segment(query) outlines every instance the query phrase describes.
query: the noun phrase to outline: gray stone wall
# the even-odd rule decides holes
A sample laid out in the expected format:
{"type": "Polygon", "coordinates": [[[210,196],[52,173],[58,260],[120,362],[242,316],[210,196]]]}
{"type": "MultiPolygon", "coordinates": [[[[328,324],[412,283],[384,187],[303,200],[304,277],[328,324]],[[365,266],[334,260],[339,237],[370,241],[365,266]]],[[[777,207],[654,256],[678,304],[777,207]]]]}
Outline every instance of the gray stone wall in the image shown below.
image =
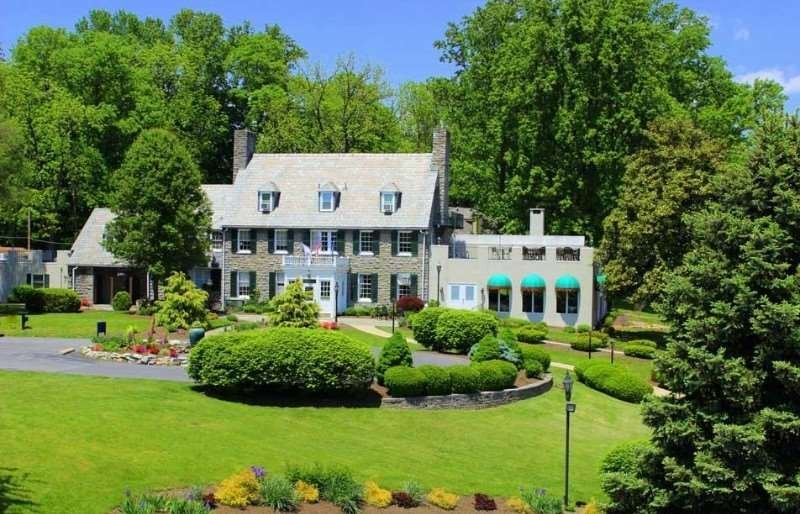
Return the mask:
{"type": "Polygon", "coordinates": [[[94,275],[93,268],[79,267],[75,273],[75,285],[74,289],[82,299],[85,298],[94,303],[94,292],[93,288],[94,282],[94,275]]]}
{"type": "Polygon", "coordinates": [[[449,134],[444,126],[439,126],[434,130],[432,144],[432,155],[431,164],[432,170],[438,174],[436,193],[436,203],[435,210],[438,216],[436,223],[445,224],[449,213],[449,163],[450,141],[449,134]]]}
{"type": "Polygon", "coordinates": [[[234,183],[239,170],[246,168],[255,151],[256,141],[256,134],[246,129],[238,129],[234,131],[233,154],[233,160],[232,179],[234,183]]]}

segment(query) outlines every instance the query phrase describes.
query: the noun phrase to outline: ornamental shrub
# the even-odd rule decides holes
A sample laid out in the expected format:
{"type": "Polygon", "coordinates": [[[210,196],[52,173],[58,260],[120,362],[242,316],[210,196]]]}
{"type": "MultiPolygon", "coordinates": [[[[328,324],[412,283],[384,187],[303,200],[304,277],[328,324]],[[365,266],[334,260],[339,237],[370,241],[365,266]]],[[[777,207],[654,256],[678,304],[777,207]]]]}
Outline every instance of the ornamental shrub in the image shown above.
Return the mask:
{"type": "Polygon", "coordinates": [[[446,368],[430,365],[424,365],[416,368],[425,375],[426,385],[425,394],[433,396],[438,395],[447,395],[451,393],[451,382],[450,375],[446,369],[446,368]]]}
{"type": "MultiPolygon", "coordinates": [[[[591,351],[597,351],[608,346],[609,336],[604,333],[595,331],[591,333],[591,351]]],[[[590,346],[589,339],[589,333],[583,333],[578,335],[576,341],[570,343],[571,348],[581,351],[589,351],[590,346]]]]}
{"type": "Polygon", "coordinates": [[[497,509],[496,501],[484,493],[476,493],[474,496],[474,506],[475,510],[486,511],[492,511],[497,509]]]}
{"type": "Polygon", "coordinates": [[[26,309],[30,313],[39,313],[44,312],[44,299],[41,290],[28,285],[18,285],[13,288],[8,298],[8,303],[15,303],[24,304],[26,309]]]}
{"type": "Polygon", "coordinates": [[[511,497],[505,502],[508,509],[518,514],[533,514],[532,510],[528,504],[525,501],[518,497],[511,497]]]}
{"type": "Polygon", "coordinates": [[[305,291],[302,281],[297,279],[286,286],[283,292],[270,299],[270,306],[272,310],[269,314],[269,321],[271,326],[278,327],[314,328],[318,325],[319,305],[312,300],[310,292],[305,291]]]}
{"type": "Polygon", "coordinates": [[[218,390],[247,393],[264,391],[293,392],[316,394],[350,394],[366,391],[372,381],[375,367],[373,358],[369,349],[339,332],[317,329],[275,328],[237,332],[230,332],[206,337],[193,348],[190,356],[188,372],[191,378],[208,387],[218,390]]]}
{"type": "Polygon", "coordinates": [[[601,462],[600,470],[602,474],[615,473],[635,473],[640,465],[640,458],[653,448],[651,444],[648,440],[635,440],[625,442],[616,446],[605,455],[601,462]]]}
{"type": "Polygon", "coordinates": [[[79,312],[81,304],[80,296],[74,290],[63,288],[42,288],[38,290],[42,296],[43,300],[44,308],[43,312],[48,313],[58,313],[79,312]]]}
{"type": "Polygon", "coordinates": [[[287,476],[294,481],[302,481],[317,487],[321,498],[332,503],[340,508],[344,514],[356,514],[359,510],[362,500],[363,488],[353,477],[349,469],[341,467],[326,467],[316,464],[310,467],[301,468],[293,467],[287,471],[287,476]]]}
{"type": "Polygon", "coordinates": [[[536,327],[532,325],[527,325],[517,330],[517,338],[520,342],[532,344],[538,344],[543,342],[547,335],[547,331],[536,327]]]}
{"type": "Polygon", "coordinates": [[[628,343],[625,347],[623,351],[626,356],[635,357],[645,359],[653,359],[655,355],[656,349],[652,347],[648,346],[641,345],[628,343]]]}
{"type": "Polygon", "coordinates": [[[481,391],[496,391],[506,389],[513,386],[517,376],[517,368],[512,364],[502,360],[492,360],[473,364],[479,375],[479,380],[478,384],[481,391]]]}
{"type": "Polygon", "coordinates": [[[291,512],[296,511],[301,500],[300,496],[296,490],[294,484],[288,478],[278,475],[269,475],[264,477],[260,481],[260,489],[261,503],[266,506],[274,510],[282,512],[291,512]]]}
{"type": "Polygon", "coordinates": [[[410,480],[403,483],[401,490],[410,496],[414,502],[418,505],[423,501],[426,493],[427,492],[422,485],[418,482],[414,480],[410,480]]]}
{"type": "Polygon", "coordinates": [[[452,510],[456,507],[459,500],[459,496],[453,493],[448,492],[441,488],[435,488],[430,491],[426,497],[427,502],[437,507],[447,510],[452,510]]]}
{"type": "Polygon", "coordinates": [[[259,483],[251,469],[246,469],[222,481],[213,493],[219,504],[235,507],[243,507],[255,503],[259,498],[259,483]]]}
{"type": "Polygon", "coordinates": [[[475,311],[451,309],[440,314],[436,325],[434,350],[441,351],[451,351],[466,354],[473,345],[487,335],[495,335],[498,327],[498,322],[497,318],[488,313],[475,311]]]}
{"type": "Polygon", "coordinates": [[[295,490],[302,501],[309,503],[315,503],[319,501],[319,489],[312,484],[307,483],[302,480],[298,480],[295,484],[295,490]]]}
{"type": "Polygon", "coordinates": [[[562,499],[556,496],[549,495],[544,489],[521,489],[521,498],[531,509],[534,514],[562,514],[562,499]]]}
{"type": "Polygon", "coordinates": [[[571,326],[568,325],[563,328],[563,332],[568,333],[575,333],[575,327],[571,326]]]}
{"type": "Polygon", "coordinates": [[[366,504],[372,506],[379,508],[386,508],[392,504],[392,495],[391,491],[380,487],[375,481],[367,481],[364,485],[363,497],[366,504]]]}
{"type": "Polygon", "coordinates": [[[545,372],[549,370],[551,359],[548,353],[539,348],[531,347],[523,347],[521,348],[523,360],[527,370],[527,363],[531,360],[535,360],[539,362],[543,372],[545,372]]]}
{"type": "Polygon", "coordinates": [[[397,300],[395,308],[397,312],[402,313],[413,312],[417,312],[421,311],[424,307],[424,302],[419,298],[415,296],[402,296],[397,300]]]}
{"type": "Polygon", "coordinates": [[[173,274],[167,279],[164,290],[164,299],[157,302],[158,309],[155,315],[156,323],[160,326],[187,329],[195,322],[206,322],[206,304],[208,297],[208,293],[196,287],[193,281],[183,273],[178,272],[173,274]]]}
{"type": "Polygon", "coordinates": [[[429,307],[420,311],[413,316],[411,323],[411,328],[414,334],[414,339],[420,344],[426,347],[431,348],[437,347],[436,338],[436,328],[439,317],[447,310],[439,307],[429,307]]]}
{"type": "Polygon", "coordinates": [[[588,333],[591,329],[591,326],[588,324],[579,324],[574,328],[576,328],[576,332],[580,334],[584,333],[588,333]]]}
{"type": "Polygon", "coordinates": [[[396,332],[384,343],[378,363],[376,371],[376,377],[379,384],[383,385],[384,375],[387,369],[396,366],[412,366],[412,353],[404,337],[400,332],[396,332]]]}
{"type": "Polygon", "coordinates": [[[578,380],[595,389],[627,402],[638,403],[646,396],[652,392],[652,387],[644,381],[622,368],[605,361],[591,361],[587,360],[576,365],[575,369],[578,380]]]}
{"type": "Polygon", "coordinates": [[[479,389],[480,376],[478,371],[475,367],[467,365],[456,365],[445,368],[450,376],[452,394],[465,394],[477,392],[479,389]]]}
{"type": "Polygon", "coordinates": [[[132,301],[130,296],[127,291],[118,291],[114,296],[112,300],[112,307],[114,311],[128,311],[132,305],[132,301]]]}
{"type": "Polygon", "coordinates": [[[395,397],[406,397],[425,396],[427,388],[427,378],[426,374],[418,369],[405,366],[395,366],[387,370],[384,375],[384,382],[391,395],[395,397]]]}
{"type": "Polygon", "coordinates": [[[543,369],[541,363],[537,360],[533,359],[529,359],[525,361],[525,367],[526,377],[531,378],[539,378],[543,373],[543,369]]]}
{"type": "Polygon", "coordinates": [[[629,345],[646,346],[655,349],[659,348],[656,342],[648,339],[634,339],[636,340],[631,340],[626,343],[629,345]]]}
{"type": "Polygon", "coordinates": [[[482,362],[490,360],[504,360],[513,364],[519,368],[523,368],[523,362],[521,350],[519,344],[513,339],[502,339],[489,335],[487,335],[478,343],[471,348],[468,354],[472,362],[482,362]]]}

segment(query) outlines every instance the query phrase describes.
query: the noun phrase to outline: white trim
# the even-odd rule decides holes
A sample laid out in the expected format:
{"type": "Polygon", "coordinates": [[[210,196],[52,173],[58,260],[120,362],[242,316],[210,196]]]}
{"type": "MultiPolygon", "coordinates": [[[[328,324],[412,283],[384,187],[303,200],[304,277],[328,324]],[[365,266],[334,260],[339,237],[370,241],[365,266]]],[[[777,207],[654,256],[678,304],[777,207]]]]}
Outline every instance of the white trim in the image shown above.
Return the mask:
{"type": "Polygon", "coordinates": [[[318,194],[318,206],[320,212],[330,212],[334,211],[335,207],[335,192],[331,191],[320,191],[318,194]],[[323,208],[323,197],[330,194],[330,208],[323,208]]]}
{"type": "Polygon", "coordinates": [[[270,191],[258,191],[258,211],[265,214],[273,211],[274,207],[275,193],[270,191]],[[264,209],[264,203],[262,200],[262,195],[268,195],[269,199],[267,209],[264,209]]]}

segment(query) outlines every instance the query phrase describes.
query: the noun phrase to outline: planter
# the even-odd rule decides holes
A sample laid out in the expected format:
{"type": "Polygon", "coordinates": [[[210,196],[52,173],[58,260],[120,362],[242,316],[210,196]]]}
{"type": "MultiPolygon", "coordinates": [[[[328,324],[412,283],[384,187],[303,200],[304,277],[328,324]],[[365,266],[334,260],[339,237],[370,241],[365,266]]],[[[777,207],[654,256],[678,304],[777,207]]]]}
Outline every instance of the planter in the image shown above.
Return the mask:
{"type": "Polygon", "coordinates": [[[204,337],[205,333],[205,329],[201,328],[191,328],[189,331],[189,341],[191,346],[196,344],[204,337]]]}

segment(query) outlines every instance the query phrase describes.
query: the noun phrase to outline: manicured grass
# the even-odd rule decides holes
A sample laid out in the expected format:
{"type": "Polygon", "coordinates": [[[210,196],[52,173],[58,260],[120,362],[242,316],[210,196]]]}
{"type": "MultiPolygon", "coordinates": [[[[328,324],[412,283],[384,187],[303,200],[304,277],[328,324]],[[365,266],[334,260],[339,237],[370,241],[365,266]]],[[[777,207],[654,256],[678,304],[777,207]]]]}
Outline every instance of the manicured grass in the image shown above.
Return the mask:
{"type": "MultiPolygon", "coordinates": [[[[412,477],[427,487],[441,486],[463,494],[479,492],[505,496],[518,494],[518,486],[543,487],[557,496],[563,491],[564,397],[558,386],[542,396],[505,406],[481,410],[410,411],[373,408],[262,407],[210,398],[180,383],[0,371],[0,439],[3,443],[0,483],[9,474],[21,490],[16,494],[35,503],[35,512],[105,514],[121,501],[126,488],[139,492],[197,484],[212,484],[243,468],[257,463],[272,471],[282,472],[287,464],[327,463],[348,465],[360,480],[373,479],[390,488],[412,477]]],[[[571,500],[602,498],[598,466],[608,449],[623,441],[647,436],[639,417],[639,406],[624,403],[575,383],[573,398],[578,408],[572,419],[571,500]]],[[[6,514],[32,511],[29,506],[10,507],[6,514]]],[[[560,384],[563,372],[554,369],[556,384],[560,384]]]]}
{"type": "MultiPolygon", "coordinates": [[[[414,337],[413,331],[407,327],[397,327],[396,325],[395,330],[400,332],[408,339],[413,339],[414,337]]],[[[391,325],[387,326],[375,326],[380,330],[387,332],[389,334],[391,334],[391,325]]]]}
{"type": "MultiPolygon", "coordinates": [[[[540,345],[528,345],[540,348],[547,352],[550,356],[553,362],[559,362],[565,364],[576,365],[581,362],[588,360],[588,353],[574,350],[563,346],[550,344],[542,344],[540,345]]],[[[622,366],[637,376],[649,382],[654,361],[650,360],[627,357],[620,350],[616,350],[614,358],[615,364],[622,366]]],[[[608,352],[593,352],[591,358],[599,360],[610,361],[612,355],[608,352]]]]}
{"type": "Polygon", "coordinates": [[[14,327],[4,326],[3,333],[8,336],[43,337],[74,338],[88,338],[96,334],[96,322],[101,321],[107,321],[107,334],[112,335],[123,335],[128,326],[133,326],[141,332],[150,327],[151,317],[133,315],[123,312],[86,310],[82,312],[74,313],[53,313],[29,315],[28,328],[23,331],[19,328],[19,324],[15,324],[14,327]]]}
{"type": "MultiPolygon", "coordinates": [[[[372,347],[382,348],[388,338],[391,334],[391,328],[389,328],[386,336],[382,337],[369,333],[363,331],[348,325],[340,325],[338,330],[342,333],[347,335],[372,347]]],[[[416,343],[409,342],[408,344],[412,351],[418,351],[425,350],[425,348],[416,343]]],[[[413,337],[410,333],[402,332],[407,338],[413,337]]]]}

